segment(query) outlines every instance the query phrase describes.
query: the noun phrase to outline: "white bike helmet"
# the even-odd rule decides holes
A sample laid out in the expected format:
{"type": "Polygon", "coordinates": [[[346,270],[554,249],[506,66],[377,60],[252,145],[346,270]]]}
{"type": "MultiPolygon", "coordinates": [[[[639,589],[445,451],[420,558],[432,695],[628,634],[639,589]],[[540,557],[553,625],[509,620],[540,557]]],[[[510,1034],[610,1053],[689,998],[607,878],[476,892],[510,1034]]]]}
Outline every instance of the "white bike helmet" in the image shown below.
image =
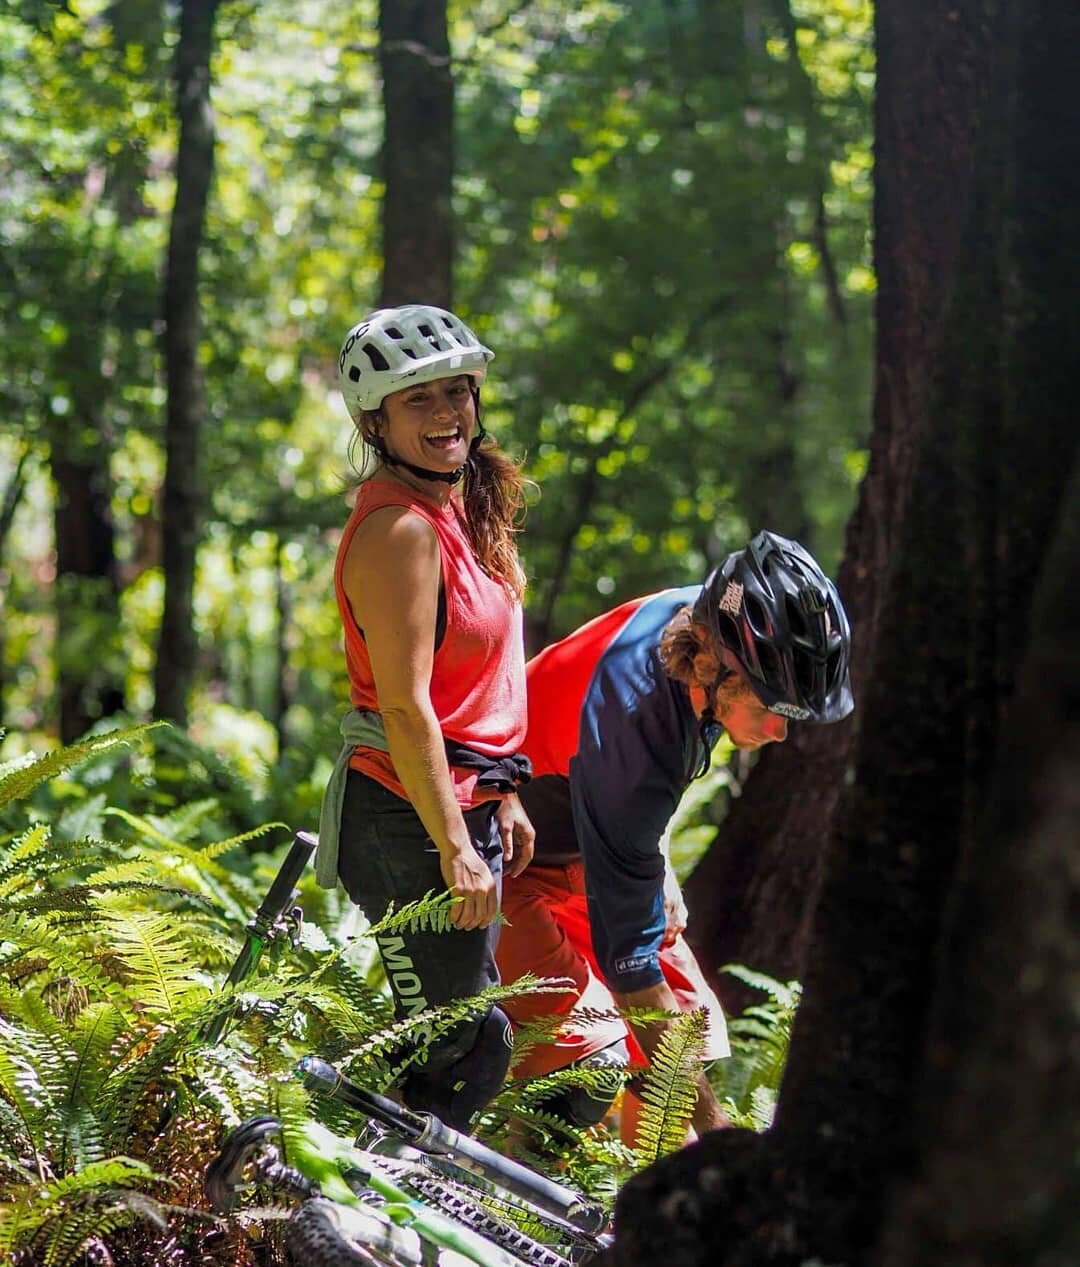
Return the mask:
{"type": "Polygon", "coordinates": [[[402,388],[460,374],[470,374],[479,386],[494,355],[457,316],[443,309],[426,305],[408,305],[376,310],[349,332],[339,356],[339,385],[351,418],[359,424],[362,412],[377,409],[387,395],[402,388]]]}

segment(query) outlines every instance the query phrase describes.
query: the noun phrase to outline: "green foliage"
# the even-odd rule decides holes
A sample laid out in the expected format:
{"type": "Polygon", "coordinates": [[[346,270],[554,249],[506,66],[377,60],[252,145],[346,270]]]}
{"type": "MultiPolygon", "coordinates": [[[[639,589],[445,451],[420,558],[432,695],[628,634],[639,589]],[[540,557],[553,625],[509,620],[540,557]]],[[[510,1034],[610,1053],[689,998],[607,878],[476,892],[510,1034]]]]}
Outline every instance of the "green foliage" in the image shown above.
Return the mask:
{"type": "MultiPolygon", "coordinates": [[[[868,5],[857,0],[795,0],[786,7],[547,0],[520,8],[489,2],[450,6],[456,97],[457,303],[498,351],[485,398],[490,424],[542,486],[521,541],[531,578],[530,639],[533,647],[619,599],[700,576],[705,564],[760,525],[805,534],[831,565],[864,463],[873,277],[869,261],[869,105],[873,74],[868,5]]],[[[220,8],[213,70],[217,161],[200,273],[209,425],[200,458],[208,519],[197,559],[195,621],[201,656],[190,727],[204,750],[228,751],[257,808],[246,821],[311,821],[346,695],[331,577],[336,534],[346,516],[348,422],[333,383],[340,336],[378,298],[381,117],[372,0],[354,6],[269,2],[220,8]]],[[[0,687],[12,755],[52,734],[57,665],[90,690],[102,674],[118,679],[132,717],[149,716],[162,584],[157,518],[164,463],[157,321],[176,141],[169,77],[177,11],[134,0],[101,10],[17,6],[0,17],[0,167],[15,174],[0,214],[1,274],[13,302],[0,320],[0,471],[21,471],[14,514],[0,535],[0,687]],[[92,460],[114,533],[119,602],[70,575],[54,580],[52,464],[56,456],[92,460]]]]}
{"type": "Polygon", "coordinates": [[[727,965],[723,970],[768,995],[766,1002],[752,1006],[727,1023],[732,1052],[729,1059],[716,1062],[712,1069],[712,1083],[729,1116],[736,1125],[760,1131],[771,1126],[787,1057],[792,1029],[802,987],[796,982],[781,983],[766,975],[738,965],[727,965]]]}
{"type": "Polygon", "coordinates": [[[40,784],[92,757],[119,747],[134,744],[162,722],[133,727],[120,731],[114,730],[60,750],[51,751],[37,758],[11,762],[0,768],[0,809],[14,801],[24,799],[40,784]]]}
{"type": "Polygon", "coordinates": [[[43,1267],[60,1267],[76,1261],[90,1241],[101,1241],[136,1220],[150,1218],[163,1228],[166,1224],[157,1202],[131,1190],[159,1178],[144,1164],[123,1156],[86,1164],[79,1172],[48,1182],[28,1182],[14,1201],[0,1205],[0,1252],[11,1262],[18,1248],[31,1245],[43,1267]]]}
{"type": "Polygon", "coordinates": [[[682,1146],[685,1142],[697,1095],[695,1081],[699,1073],[707,1034],[708,1018],[703,1008],[673,1019],[663,1033],[644,1077],[641,1094],[642,1108],[639,1120],[636,1149],[639,1167],[644,1167],[682,1146]]]}

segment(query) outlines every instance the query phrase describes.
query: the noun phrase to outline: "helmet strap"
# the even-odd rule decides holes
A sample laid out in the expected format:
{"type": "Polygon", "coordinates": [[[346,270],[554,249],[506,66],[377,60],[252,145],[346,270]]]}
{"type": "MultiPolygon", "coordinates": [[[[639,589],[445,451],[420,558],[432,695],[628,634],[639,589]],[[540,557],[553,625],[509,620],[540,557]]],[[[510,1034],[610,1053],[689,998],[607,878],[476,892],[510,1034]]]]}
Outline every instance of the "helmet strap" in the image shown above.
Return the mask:
{"type": "Polygon", "coordinates": [[[404,460],[393,457],[380,445],[376,448],[380,458],[386,465],[401,467],[420,479],[442,482],[452,486],[460,482],[466,471],[466,466],[463,465],[449,472],[440,472],[421,467],[404,460]]]}

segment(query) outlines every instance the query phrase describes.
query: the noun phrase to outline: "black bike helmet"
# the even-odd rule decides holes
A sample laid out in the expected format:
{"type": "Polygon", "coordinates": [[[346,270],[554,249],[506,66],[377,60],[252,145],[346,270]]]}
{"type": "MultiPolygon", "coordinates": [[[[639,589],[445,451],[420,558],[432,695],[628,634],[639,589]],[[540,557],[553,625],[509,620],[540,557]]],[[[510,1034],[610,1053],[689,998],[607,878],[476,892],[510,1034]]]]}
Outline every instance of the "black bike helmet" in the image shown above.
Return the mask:
{"type": "Polygon", "coordinates": [[[843,720],[854,708],[850,679],[850,627],[839,593],[811,555],[797,543],[763,530],[743,550],[735,551],[709,575],[694,606],[694,619],[714,632],[726,667],[743,674],[763,704],[771,711],[789,718],[825,723],[843,720]]]}

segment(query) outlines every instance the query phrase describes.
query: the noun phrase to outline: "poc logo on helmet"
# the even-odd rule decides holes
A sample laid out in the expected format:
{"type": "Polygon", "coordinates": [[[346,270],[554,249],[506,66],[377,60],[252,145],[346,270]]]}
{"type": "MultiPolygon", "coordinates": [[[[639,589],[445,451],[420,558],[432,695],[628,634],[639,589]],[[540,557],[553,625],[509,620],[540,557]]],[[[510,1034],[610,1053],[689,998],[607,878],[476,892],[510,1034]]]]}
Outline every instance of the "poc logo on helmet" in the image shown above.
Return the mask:
{"type": "Polygon", "coordinates": [[[339,356],[339,372],[344,372],[345,365],[347,356],[358,340],[366,335],[369,327],[369,322],[364,322],[355,328],[348,336],[339,356]]]}

